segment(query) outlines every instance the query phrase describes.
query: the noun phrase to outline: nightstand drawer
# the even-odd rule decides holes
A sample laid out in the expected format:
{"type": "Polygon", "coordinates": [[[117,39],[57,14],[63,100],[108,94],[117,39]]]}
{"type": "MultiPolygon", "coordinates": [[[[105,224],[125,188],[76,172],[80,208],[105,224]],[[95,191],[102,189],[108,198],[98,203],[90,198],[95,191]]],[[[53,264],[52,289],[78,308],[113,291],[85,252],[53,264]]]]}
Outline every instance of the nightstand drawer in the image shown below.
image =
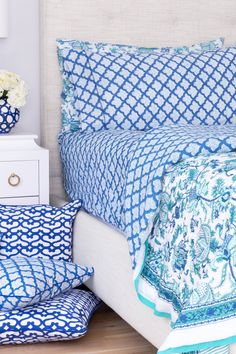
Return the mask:
{"type": "Polygon", "coordinates": [[[15,198],[0,198],[0,204],[7,205],[32,205],[39,204],[39,198],[37,197],[19,197],[15,198]]]}
{"type": "Polygon", "coordinates": [[[0,162],[0,198],[18,197],[31,196],[35,196],[39,195],[39,172],[38,161],[7,161],[5,162],[0,162]]]}

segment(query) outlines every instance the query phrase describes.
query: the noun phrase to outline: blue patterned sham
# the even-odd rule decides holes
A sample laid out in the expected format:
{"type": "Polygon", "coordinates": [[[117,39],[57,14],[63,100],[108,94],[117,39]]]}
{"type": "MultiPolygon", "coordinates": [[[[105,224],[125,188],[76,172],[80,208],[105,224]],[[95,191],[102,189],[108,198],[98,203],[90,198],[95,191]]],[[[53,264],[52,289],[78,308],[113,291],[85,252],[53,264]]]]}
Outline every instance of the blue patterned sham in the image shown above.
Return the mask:
{"type": "Polygon", "coordinates": [[[100,117],[102,113],[102,108],[99,103],[99,99],[95,83],[92,74],[91,68],[86,53],[97,53],[103,55],[111,54],[115,55],[132,54],[140,56],[148,54],[154,54],[158,55],[167,54],[178,54],[199,53],[208,50],[215,50],[223,47],[223,38],[198,44],[188,47],[187,46],[174,48],[144,48],[133,46],[86,42],[75,40],[57,40],[59,62],[62,76],[63,84],[61,112],[62,118],[62,125],[63,131],[76,131],[80,129],[84,130],[84,127],[80,125],[81,120],[86,120],[86,117],[92,116],[97,130],[103,127],[103,122],[100,117]]]}
{"type": "Polygon", "coordinates": [[[59,260],[72,261],[72,228],[74,219],[81,206],[81,201],[75,201],[60,208],[54,207],[47,205],[19,206],[10,206],[0,205],[0,261],[13,256],[38,257],[49,259],[53,258],[59,260]]]}
{"type": "Polygon", "coordinates": [[[42,301],[49,300],[60,294],[77,286],[85,282],[93,273],[93,268],[83,267],[72,263],[61,261],[46,260],[35,258],[13,257],[13,258],[1,261],[0,264],[0,282],[1,286],[0,291],[0,311],[8,311],[21,308],[35,304],[42,301]]]}
{"type": "Polygon", "coordinates": [[[218,39],[188,46],[172,47],[162,47],[158,48],[146,47],[142,47],[130,45],[112,44],[100,42],[94,42],[74,40],[59,39],[57,40],[59,55],[61,55],[60,50],[67,49],[75,49],[79,51],[89,51],[96,52],[102,54],[106,54],[110,53],[117,54],[127,54],[125,53],[134,54],[152,53],[157,54],[177,54],[200,53],[205,51],[221,49],[224,44],[224,38],[218,38],[218,39]]]}
{"type": "Polygon", "coordinates": [[[55,297],[53,300],[33,305],[23,309],[0,313],[0,345],[11,344],[20,344],[42,342],[60,341],[67,340],[76,339],[87,334],[89,320],[100,303],[100,299],[91,292],[75,289],[55,297]]]}
{"type": "Polygon", "coordinates": [[[136,55],[127,53],[121,55],[113,54],[87,53],[87,58],[90,64],[93,77],[97,100],[95,104],[88,99],[87,103],[94,109],[87,111],[87,107],[81,114],[81,130],[115,129],[148,130],[157,126],[177,123],[184,124],[206,125],[236,123],[236,48],[228,48],[215,51],[210,51],[198,54],[158,55],[150,54],[136,55]]]}

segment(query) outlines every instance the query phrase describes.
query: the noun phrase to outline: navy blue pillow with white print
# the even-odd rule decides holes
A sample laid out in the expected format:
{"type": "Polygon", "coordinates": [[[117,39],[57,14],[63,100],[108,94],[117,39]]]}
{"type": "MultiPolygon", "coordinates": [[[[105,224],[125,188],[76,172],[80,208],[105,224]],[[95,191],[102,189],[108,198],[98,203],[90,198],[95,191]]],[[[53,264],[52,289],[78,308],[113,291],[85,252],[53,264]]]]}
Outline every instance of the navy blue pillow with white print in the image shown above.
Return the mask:
{"type": "MultiPolygon", "coordinates": [[[[169,54],[169,55],[180,54],[185,55],[189,53],[200,53],[204,51],[222,48],[224,39],[220,38],[219,39],[189,46],[185,46],[174,48],[146,48],[134,46],[101,43],[85,42],[77,40],[57,40],[58,56],[63,82],[61,113],[62,117],[62,132],[81,130],[79,131],[96,131],[104,128],[103,106],[100,101],[101,97],[96,80],[93,76],[94,69],[91,65],[90,54],[96,54],[100,55],[104,58],[109,57],[131,56],[135,56],[143,61],[143,56],[153,55],[157,56],[169,54]]],[[[102,75],[106,68],[109,72],[109,67],[104,67],[98,63],[98,70],[102,75]]],[[[102,80],[98,85],[106,85],[106,81],[102,80]]],[[[138,129],[137,123],[135,129],[138,129]]],[[[108,61],[108,65],[112,64],[108,61]]],[[[143,69],[147,70],[147,66],[143,69]]],[[[131,83],[131,86],[136,82],[131,83]]],[[[126,69],[126,73],[129,74],[126,69]]]]}
{"type": "MultiPolygon", "coordinates": [[[[81,123],[84,130],[113,129],[148,130],[166,124],[184,124],[209,125],[216,124],[220,125],[236,123],[236,48],[232,47],[213,51],[198,53],[167,55],[142,54],[142,56],[128,53],[119,55],[111,53],[106,54],[87,52],[87,59],[90,65],[97,94],[98,102],[87,115],[86,119],[81,123]],[[102,123],[100,128],[96,123],[97,119],[102,123]],[[94,111],[99,116],[94,117],[94,111]]],[[[88,101],[92,107],[92,102],[88,101]]]]}
{"type": "Polygon", "coordinates": [[[36,258],[13,257],[0,262],[0,311],[9,311],[26,307],[43,301],[52,299],[58,295],[82,284],[94,273],[94,269],[82,266],[69,262],[54,260],[47,260],[36,258]]]}
{"type": "Polygon", "coordinates": [[[100,303],[100,299],[91,292],[77,289],[73,289],[56,297],[52,300],[43,302],[23,309],[10,311],[11,312],[0,312],[0,345],[11,344],[17,344],[43,342],[60,341],[78,338],[85,335],[88,329],[88,324],[92,315],[100,303]]]}
{"type": "Polygon", "coordinates": [[[12,206],[0,205],[0,260],[14,256],[39,257],[58,260],[72,261],[72,229],[74,220],[77,213],[81,207],[81,202],[77,200],[59,208],[46,205],[18,206],[12,206]]]}

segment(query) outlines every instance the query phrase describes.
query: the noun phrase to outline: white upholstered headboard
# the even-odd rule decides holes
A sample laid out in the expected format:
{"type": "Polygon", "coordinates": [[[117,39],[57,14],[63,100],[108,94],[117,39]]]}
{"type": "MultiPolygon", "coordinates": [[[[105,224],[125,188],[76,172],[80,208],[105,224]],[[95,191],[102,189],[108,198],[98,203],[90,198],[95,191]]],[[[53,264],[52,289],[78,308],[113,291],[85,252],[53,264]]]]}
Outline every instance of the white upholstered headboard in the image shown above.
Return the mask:
{"type": "Polygon", "coordinates": [[[61,83],[57,61],[55,39],[60,38],[74,38],[84,40],[99,41],[157,47],[197,43],[198,42],[222,36],[226,38],[226,44],[236,43],[236,0],[41,0],[41,30],[42,88],[42,144],[50,150],[51,192],[62,196],[61,173],[58,153],[57,136],[60,129],[60,99],[61,83]]]}

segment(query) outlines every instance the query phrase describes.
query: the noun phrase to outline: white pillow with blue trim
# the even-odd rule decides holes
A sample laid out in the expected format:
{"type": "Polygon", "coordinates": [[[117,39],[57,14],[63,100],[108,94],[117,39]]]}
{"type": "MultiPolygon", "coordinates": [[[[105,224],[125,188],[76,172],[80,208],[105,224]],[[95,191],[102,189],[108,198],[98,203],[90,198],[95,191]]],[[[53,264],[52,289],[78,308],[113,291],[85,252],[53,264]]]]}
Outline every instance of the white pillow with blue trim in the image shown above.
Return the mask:
{"type": "Polygon", "coordinates": [[[60,294],[78,286],[85,282],[94,272],[93,268],[84,267],[73,263],[61,261],[47,260],[37,258],[13,257],[14,258],[4,260],[0,262],[0,311],[8,311],[25,307],[47,300],[49,300],[60,294]]]}
{"type": "MultiPolygon", "coordinates": [[[[105,44],[106,43],[94,43],[75,40],[57,40],[59,62],[63,81],[62,100],[61,112],[62,116],[62,131],[95,131],[106,128],[103,113],[103,107],[99,90],[100,86],[107,85],[112,86],[106,78],[97,84],[96,77],[93,76],[94,70],[90,64],[94,64],[93,58],[89,58],[91,53],[101,55],[103,58],[107,56],[119,57],[125,55],[132,56],[136,56],[143,60],[143,56],[156,55],[154,56],[167,55],[174,55],[178,54],[185,55],[192,53],[198,54],[204,51],[215,50],[222,48],[224,40],[221,38],[215,40],[202,43],[191,46],[186,46],[174,48],[146,48],[134,46],[105,44]]],[[[104,73],[105,68],[109,70],[110,63],[108,59],[106,67],[100,67],[100,74],[104,73]]],[[[132,87],[134,83],[127,82],[132,87]]],[[[139,128],[137,123],[135,129],[139,128]]],[[[114,111],[115,106],[111,107],[114,111]]],[[[117,127],[120,128],[120,122],[117,127]]],[[[117,99],[120,98],[118,93],[117,99]]],[[[117,70],[120,70],[118,65],[117,70]]],[[[129,75],[126,69],[126,73],[129,75]]]]}
{"type": "Polygon", "coordinates": [[[90,318],[101,302],[97,296],[91,292],[77,289],[73,289],[54,298],[53,300],[47,301],[21,309],[8,312],[0,312],[0,345],[11,344],[17,344],[43,342],[58,341],[76,339],[86,334],[88,329],[88,325],[90,318]]]}
{"type": "Polygon", "coordinates": [[[60,208],[54,207],[47,205],[17,206],[0,205],[0,260],[15,256],[32,257],[41,257],[47,259],[70,261],[72,260],[72,233],[73,223],[77,213],[81,207],[81,201],[76,200],[60,208]]]}

